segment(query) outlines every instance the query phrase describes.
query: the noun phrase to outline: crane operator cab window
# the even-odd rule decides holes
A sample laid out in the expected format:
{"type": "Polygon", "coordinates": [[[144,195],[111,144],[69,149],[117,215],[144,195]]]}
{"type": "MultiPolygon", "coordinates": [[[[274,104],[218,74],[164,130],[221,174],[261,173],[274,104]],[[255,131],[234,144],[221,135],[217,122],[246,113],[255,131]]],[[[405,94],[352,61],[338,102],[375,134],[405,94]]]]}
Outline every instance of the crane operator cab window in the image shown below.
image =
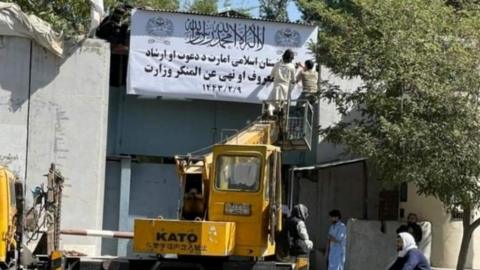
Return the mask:
{"type": "Polygon", "coordinates": [[[259,190],[259,184],[261,161],[259,157],[249,156],[228,156],[224,155],[217,158],[216,171],[217,171],[216,180],[216,188],[225,191],[238,191],[255,192],[259,190]]]}

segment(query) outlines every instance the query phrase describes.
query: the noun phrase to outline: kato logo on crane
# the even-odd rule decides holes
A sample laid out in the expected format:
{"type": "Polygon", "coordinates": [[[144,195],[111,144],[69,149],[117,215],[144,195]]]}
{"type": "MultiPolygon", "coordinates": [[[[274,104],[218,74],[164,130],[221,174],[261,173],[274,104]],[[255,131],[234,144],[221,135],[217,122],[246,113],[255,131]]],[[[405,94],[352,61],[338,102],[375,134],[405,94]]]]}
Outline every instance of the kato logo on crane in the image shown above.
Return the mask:
{"type": "Polygon", "coordinates": [[[156,240],[158,241],[171,242],[183,242],[194,243],[198,241],[198,237],[196,234],[192,233],[176,233],[162,232],[158,232],[156,235],[156,240]]]}

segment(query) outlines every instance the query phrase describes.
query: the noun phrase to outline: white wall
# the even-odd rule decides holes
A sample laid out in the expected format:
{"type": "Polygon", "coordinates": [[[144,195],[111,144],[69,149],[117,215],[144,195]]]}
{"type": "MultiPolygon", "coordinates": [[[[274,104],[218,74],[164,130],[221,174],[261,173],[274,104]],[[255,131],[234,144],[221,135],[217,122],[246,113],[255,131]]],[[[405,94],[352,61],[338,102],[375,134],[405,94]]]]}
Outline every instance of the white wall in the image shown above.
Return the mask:
{"type": "Polygon", "coordinates": [[[26,143],[27,145],[27,127],[28,105],[29,81],[30,74],[29,70],[31,42],[27,39],[15,37],[6,37],[0,36],[0,165],[5,165],[17,175],[21,180],[25,180],[26,143]]]}
{"type": "MultiPolygon", "coordinates": [[[[81,46],[70,49],[68,54],[62,60],[29,40],[21,38],[3,37],[5,47],[0,49],[0,162],[10,156],[14,157],[14,161],[6,162],[23,180],[26,173],[27,204],[31,201],[30,189],[46,180],[43,175],[48,171],[50,163],[54,162],[66,178],[62,209],[62,228],[87,228],[102,229],[107,119],[109,79],[110,51],[108,44],[97,40],[87,40],[81,46]]],[[[100,239],[80,237],[62,237],[61,243],[64,249],[81,251],[91,255],[100,254],[100,239]]]]}
{"type": "MultiPolygon", "coordinates": [[[[343,121],[348,121],[349,117],[343,118],[337,111],[334,103],[329,103],[325,100],[320,100],[318,105],[319,107],[319,124],[322,129],[336,124],[343,121]]],[[[319,142],[317,150],[317,163],[322,163],[337,160],[347,159],[342,154],[344,150],[342,146],[333,144],[325,141],[323,137],[319,135],[319,142]]],[[[340,78],[329,71],[326,67],[322,67],[320,75],[322,81],[327,80],[332,84],[337,85],[344,91],[350,92],[355,91],[357,87],[361,86],[362,82],[359,78],[347,79],[340,78]]]]}

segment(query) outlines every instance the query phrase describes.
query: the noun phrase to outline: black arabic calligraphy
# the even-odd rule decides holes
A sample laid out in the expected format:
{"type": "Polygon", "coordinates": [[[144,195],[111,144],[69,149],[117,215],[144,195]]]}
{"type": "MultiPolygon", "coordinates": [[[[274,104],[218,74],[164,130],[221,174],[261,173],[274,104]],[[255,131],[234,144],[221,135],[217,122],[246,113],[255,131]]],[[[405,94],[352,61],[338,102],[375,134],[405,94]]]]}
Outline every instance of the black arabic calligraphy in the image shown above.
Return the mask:
{"type": "Polygon", "coordinates": [[[161,52],[157,49],[151,48],[145,52],[145,56],[153,58],[158,60],[161,62],[166,62],[164,61],[172,62],[175,60],[179,60],[187,64],[191,62],[208,62],[219,66],[223,64],[229,64],[233,67],[244,66],[254,66],[260,69],[264,69],[268,67],[273,67],[275,63],[274,61],[268,58],[264,59],[260,59],[259,57],[245,56],[245,55],[240,58],[235,60],[229,55],[220,54],[219,56],[212,55],[208,56],[204,54],[196,54],[192,53],[188,54],[183,53],[179,53],[175,50],[171,51],[164,50],[161,52]]]}
{"type": "Polygon", "coordinates": [[[265,85],[268,83],[273,82],[273,78],[271,76],[267,76],[263,77],[254,71],[252,73],[248,73],[245,71],[239,72],[237,73],[234,69],[230,72],[226,73],[220,73],[215,70],[207,71],[198,66],[190,67],[183,65],[176,70],[161,64],[156,67],[150,65],[144,66],[144,72],[152,74],[153,77],[171,78],[192,77],[199,77],[206,81],[209,81],[213,78],[221,82],[231,82],[240,84],[240,83],[249,81],[252,82],[256,82],[257,85],[265,85]]]}
{"type": "Polygon", "coordinates": [[[187,19],[185,23],[185,37],[188,44],[212,47],[218,46],[222,48],[228,48],[231,46],[242,50],[251,49],[258,51],[263,49],[265,40],[265,26],[260,26],[254,23],[245,24],[241,23],[233,23],[217,21],[191,19],[187,19]]]}

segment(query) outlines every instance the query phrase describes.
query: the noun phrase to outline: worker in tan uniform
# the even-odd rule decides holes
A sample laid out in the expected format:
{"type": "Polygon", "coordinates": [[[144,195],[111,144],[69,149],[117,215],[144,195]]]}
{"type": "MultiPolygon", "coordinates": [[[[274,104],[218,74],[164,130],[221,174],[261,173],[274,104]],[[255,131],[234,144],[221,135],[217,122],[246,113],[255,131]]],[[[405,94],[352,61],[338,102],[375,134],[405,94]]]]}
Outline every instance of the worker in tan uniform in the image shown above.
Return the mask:
{"type": "Polygon", "coordinates": [[[273,88],[269,98],[269,112],[272,116],[274,111],[278,112],[282,111],[283,107],[290,97],[291,91],[295,84],[295,75],[296,71],[293,62],[294,56],[294,52],[289,49],[287,49],[282,56],[282,60],[275,64],[272,70],[271,75],[274,80],[273,84],[273,88]]]}
{"type": "Polygon", "coordinates": [[[302,68],[298,74],[296,78],[296,83],[301,82],[303,90],[298,100],[307,100],[312,104],[317,101],[318,89],[318,72],[314,68],[314,62],[311,60],[307,60],[303,65],[299,64],[302,68]]]}

